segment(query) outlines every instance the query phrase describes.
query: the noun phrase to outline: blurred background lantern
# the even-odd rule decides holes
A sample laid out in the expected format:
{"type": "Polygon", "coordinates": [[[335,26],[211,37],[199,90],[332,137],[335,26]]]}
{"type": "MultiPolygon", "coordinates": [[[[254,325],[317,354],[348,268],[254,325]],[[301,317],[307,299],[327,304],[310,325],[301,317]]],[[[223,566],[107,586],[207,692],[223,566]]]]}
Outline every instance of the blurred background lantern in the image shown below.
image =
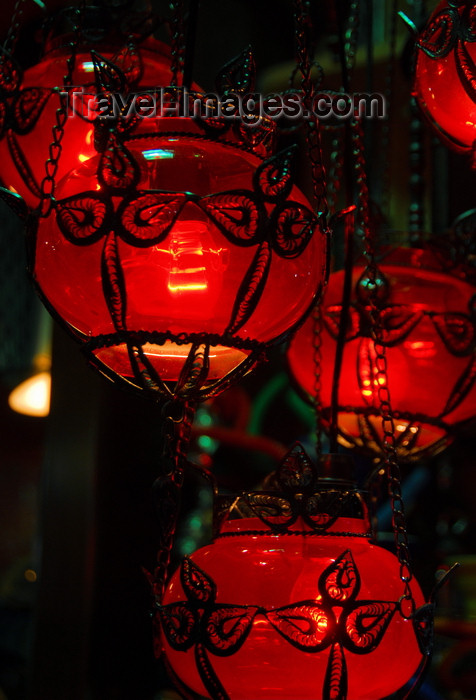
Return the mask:
{"type": "MultiPolygon", "coordinates": [[[[4,186],[20,194],[30,207],[38,206],[42,195],[41,189],[45,173],[45,162],[51,155],[49,148],[53,138],[52,130],[56,122],[56,112],[62,105],[61,93],[67,94],[66,100],[68,113],[61,142],[61,152],[55,177],[58,181],[95,154],[94,133],[94,122],[97,116],[99,88],[97,71],[104,67],[103,59],[112,59],[121,71],[122,80],[116,80],[111,88],[122,96],[146,91],[169,85],[171,78],[170,58],[167,47],[161,42],[151,37],[136,43],[126,43],[123,37],[117,36],[104,43],[92,43],[86,38],[80,39],[72,33],[47,37],[44,55],[39,62],[22,72],[5,53],[1,58],[0,87],[2,91],[0,103],[0,138],[1,180],[4,186]],[[100,55],[90,52],[95,47],[100,51],[100,55]]],[[[88,21],[89,15],[83,21],[88,21]]]]}
{"type": "Polygon", "coordinates": [[[334,456],[337,463],[326,465],[333,477],[316,478],[315,469],[299,445],[284,459],[276,475],[275,490],[258,491],[237,497],[228,512],[221,513],[221,527],[215,541],[186,558],[171,580],[156,616],[163,629],[162,638],[167,660],[183,688],[202,697],[230,697],[239,700],[276,698],[290,700],[298,693],[300,700],[337,696],[351,700],[381,700],[403,687],[417,670],[422,660],[418,634],[408,613],[424,603],[418,583],[411,581],[411,600],[402,600],[403,587],[397,557],[373,543],[365,500],[349,478],[349,458],[334,456]]]}
{"type": "MultiPolygon", "coordinates": [[[[381,321],[388,366],[387,378],[395,423],[395,436],[399,457],[405,460],[415,460],[442,450],[451,440],[455,426],[474,417],[476,409],[476,395],[474,387],[475,333],[473,308],[475,287],[446,268],[442,259],[430,250],[398,248],[382,256],[379,266],[379,294],[382,306],[381,321]]],[[[383,437],[379,406],[376,355],[372,331],[374,323],[368,301],[369,281],[364,266],[356,265],[352,274],[352,296],[338,394],[338,425],[339,441],[346,447],[381,456],[383,437]]],[[[322,359],[321,373],[323,416],[324,423],[329,427],[333,372],[337,337],[342,307],[344,271],[331,273],[323,304],[322,359]]],[[[289,367],[299,386],[312,397],[314,391],[316,369],[312,344],[313,324],[310,318],[292,340],[288,353],[289,367]]]]}
{"type": "Polygon", "coordinates": [[[470,1],[456,2],[444,0],[438,4],[416,42],[417,53],[414,83],[414,95],[423,113],[445,144],[456,150],[474,153],[476,117],[476,90],[475,85],[476,63],[476,5],[470,1]]]}

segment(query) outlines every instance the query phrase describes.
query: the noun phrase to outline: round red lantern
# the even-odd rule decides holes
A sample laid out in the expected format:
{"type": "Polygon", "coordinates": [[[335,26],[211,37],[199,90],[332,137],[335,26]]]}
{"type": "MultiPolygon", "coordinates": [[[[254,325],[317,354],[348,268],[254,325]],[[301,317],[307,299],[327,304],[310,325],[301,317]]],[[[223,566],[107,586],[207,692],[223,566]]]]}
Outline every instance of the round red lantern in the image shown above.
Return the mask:
{"type": "MultiPolygon", "coordinates": [[[[379,268],[385,282],[383,307],[381,315],[383,340],[387,359],[388,373],[387,379],[395,422],[395,435],[400,459],[410,460],[440,451],[451,441],[454,426],[470,419],[476,414],[475,363],[474,286],[445,270],[440,260],[428,250],[400,248],[386,256],[379,268]]],[[[378,392],[377,361],[374,342],[371,338],[372,321],[365,291],[365,268],[357,265],[352,273],[353,289],[338,392],[338,433],[341,444],[381,456],[383,440],[378,392]]],[[[330,418],[332,383],[337,337],[341,311],[344,271],[331,274],[323,305],[322,356],[321,373],[323,416],[327,426],[330,418]]],[[[312,397],[314,390],[315,365],[312,346],[313,322],[308,320],[292,340],[288,353],[290,369],[298,384],[312,397]]]]}
{"type": "MultiPolygon", "coordinates": [[[[313,700],[318,697],[337,697],[349,700],[380,700],[401,688],[416,672],[422,657],[413,622],[400,605],[403,589],[397,557],[371,542],[369,522],[361,495],[348,484],[310,482],[306,464],[298,477],[292,468],[288,474],[294,484],[293,493],[259,492],[242,496],[235,505],[237,511],[252,517],[225,520],[214,542],[185,559],[171,579],[156,615],[162,629],[162,643],[167,662],[182,688],[201,697],[240,700],[256,699],[313,700]]],[[[423,596],[416,581],[411,584],[413,607],[423,605],[423,596]]]]}
{"type": "Polygon", "coordinates": [[[476,5],[474,0],[443,0],[437,6],[417,41],[417,55],[414,85],[414,96],[422,110],[446,145],[461,151],[474,151],[476,119],[476,90],[475,86],[476,64],[476,5]]]}
{"type": "MultiPolygon", "coordinates": [[[[264,160],[253,153],[250,144],[228,132],[223,140],[207,131],[207,125],[189,118],[161,118],[149,122],[145,118],[129,132],[109,135],[108,148],[68,174],[55,188],[54,214],[40,220],[32,242],[34,257],[31,267],[42,297],[86,349],[92,362],[108,376],[118,376],[137,386],[161,390],[165,381],[178,381],[190,350],[204,349],[208,382],[217,381],[240,364],[248,370],[262,350],[288,333],[309,309],[325,275],[326,237],[308,203],[291,181],[291,150],[264,160]]],[[[257,153],[264,147],[258,140],[257,153]]]]}
{"type": "MultiPolygon", "coordinates": [[[[63,93],[67,115],[56,177],[58,181],[96,154],[94,139],[94,121],[98,115],[97,108],[101,91],[98,82],[98,72],[110,70],[107,60],[112,58],[119,71],[111,73],[114,83],[109,88],[125,99],[130,95],[156,90],[158,86],[167,86],[171,80],[170,61],[167,48],[159,41],[151,39],[141,42],[140,46],[108,45],[101,48],[101,55],[95,54],[83,47],[78,47],[71,76],[71,85],[66,86],[64,82],[71,53],[71,45],[63,35],[49,42],[44,57],[35,65],[25,70],[24,75],[4,54],[1,58],[0,73],[0,88],[2,95],[0,102],[0,175],[4,186],[21,195],[30,208],[37,206],[41,197],[41,185],[46,173],[45,162],[51,155],[49,148],[53,140],[53,127],[56,123],[56,112],[61,106],[63,93]]],[[[128,104],[133,113],[135,105],[128,104]]]]}

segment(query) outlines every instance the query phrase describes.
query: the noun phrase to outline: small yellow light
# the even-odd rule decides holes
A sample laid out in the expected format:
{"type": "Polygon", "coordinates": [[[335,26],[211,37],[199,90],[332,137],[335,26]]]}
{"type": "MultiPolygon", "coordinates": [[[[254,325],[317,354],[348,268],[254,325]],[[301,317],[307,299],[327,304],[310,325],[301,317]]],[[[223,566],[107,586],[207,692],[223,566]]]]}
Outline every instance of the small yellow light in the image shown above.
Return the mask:
{"type": "Polygon", "coordinates": [[[38,417],[46,417],[49,413],[51,389],[51,375],[49,371],[42,371],[29,378],[17,386],[10,394],[8,399],[8,403],[11,409],[21,414],[38,417]]]}
{"type": "Polygon", "coordinates": [[[24,573],[24,577],[28,582],[32,583],[37,581],[37,574],[34,570],[30,569],[26,569],[24,573]]]}

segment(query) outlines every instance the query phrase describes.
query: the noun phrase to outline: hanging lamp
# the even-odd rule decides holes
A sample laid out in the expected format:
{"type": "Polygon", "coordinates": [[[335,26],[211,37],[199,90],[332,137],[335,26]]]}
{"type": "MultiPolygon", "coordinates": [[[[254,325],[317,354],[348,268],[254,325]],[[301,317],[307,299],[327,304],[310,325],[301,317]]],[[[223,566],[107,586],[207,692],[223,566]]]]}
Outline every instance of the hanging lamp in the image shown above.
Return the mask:
{"type": "MultiPolygon", "coordinates": [[[[277,154],[274,145],[275,125],[268,118],[248,125],[239,112],[226,119],[200,114],[196,117],[183,114],[204,96],[187,90],[187,82],[177,87],[177,70],[172,71],[174,85],[167,87],[168,69],[166,62],[151,64],[149,73],[142,66],[140,52],[129,45],[111,61],[95,51],[88,62],[73,42],[62,83],[60,106],[48,127],[43,150],[47,153],[46,174],[33,194],[41,196],[33,217],[24,209],[30,231],[30,270],[42,298],[53,314],[80,343],[93,366],[114,381],[158,397],[207,398],[250,370],[268,347],[284,339],[302,320],[322,287],[326,270],[327,233],[306,199],[293,184],[293,147],[277,154]],[[166,83],[164,89],[156,84],[151,96],[161,99],[159,111],[150,116],[116,113],[84,118],[71,98],[78,64],[82,71],[93,67],[95,97],[100,101],[123,90],[144,89],[152,79],[166,83]]],[[[220,96],[248,94],[254,88],[254,62],[249,50],[226,66],[216,80],[220,96]]],[[[53,67],[65,60],[64,49],[49,59],[53,67]]],[[[24,177],[23,156],[14,163],[24,177]]],[[[59,91],[48,89],[44,94],[46,102],[59,91]]],[[[44,132],[48,114],[44,111],[39,122],[44,132]]],[[[14,208],[21,212],[21,203],[12,196],[14,208]]],[[[7,161],[5,180],[13,176],[7,161]]],[[[9,128],[7,145],[16,137],[9,128]]]]}
{"type": "Polygon", "coordinates": [[[416,61],[413,93],[422,111],[438,135],[446,145],[457,151],[474,154],[476,115],[476,89],[475,85],[476,65],[476,5],[474,0],[443,0],[437,6],[416,41],[416,61]]]}
{"type": "MultiPolygon", "coordinates": [[[[474,286],[445,268],[440,258],[428,249],[398,248],[387,254],[380,263],[379,293],[382,303],[381,317],[388,364],[387,377],[395,423],[395,436],[399,457],[405,460],[413,460],[443,450],[452,439],[455,426],[474,417],[476,410],[476,392],[474,386],[475,347],[474,286]]],[[[352,274],[352,292],[338,395],[338,423],[339,441],[346,446],[375,455],[382,455],[383,435],[379,413],[378,389],[381,379],[378,371],[367,292],[368,281],[364,267],[356,265],[352,274]]],[[[342,294],[344,275],[342,271],[331,274],[323,305],[321,396],[324,422],[329,426],[334,361],[337,337],[342,309],[342,294]]],[[[311,344],[313,330],[311,321],[307,321],[292,340],[288,353],[290,369],[299,386],[309,395],[313,394],[315,371],[311,344]]]]}
{"type": "Polygon", "coordinates": [[[163,651],[180,690],[208,698],[310,700],[317,697],[353,700],[381,700],[404,686],[422,663],[426,622],[417,611],[423,605],[423,596],[414,578],[410,583],[411,595],[402,597],[401,569],[397,557],[373,542],[365,499],[350,478],[351,459],[342,455],[325,456],[320,464],[321,477],[300,445],[296,445],[282,462],[266,490],[225,498],[218,508],[217,534],[213,542],[186,558],[171,579],[156,611],[157,653],[163,651]]]}

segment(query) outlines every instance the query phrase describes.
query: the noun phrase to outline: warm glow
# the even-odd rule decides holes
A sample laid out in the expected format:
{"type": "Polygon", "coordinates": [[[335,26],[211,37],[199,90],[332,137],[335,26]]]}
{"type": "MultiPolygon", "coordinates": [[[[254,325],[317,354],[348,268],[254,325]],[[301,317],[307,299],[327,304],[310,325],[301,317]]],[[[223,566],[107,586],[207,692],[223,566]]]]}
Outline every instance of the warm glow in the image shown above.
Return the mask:
{"type": "Polygon", "coordinates": [[[169,291],[173,292],[190,291],[195,291],[204,290],[209,286],[205,283],[201,284],[190,284],[174,285],[169,282],[168,287],[169,291]]]}
{"type": "Polygon", "coordinates": [[[51,374],[47,371],[43,371],[29,378],[16,387],[11,393],[8,399],[9,406],[12,410],[25,415],[40,417],[44,417],[49,415],[51,387],[51,374]]]}

